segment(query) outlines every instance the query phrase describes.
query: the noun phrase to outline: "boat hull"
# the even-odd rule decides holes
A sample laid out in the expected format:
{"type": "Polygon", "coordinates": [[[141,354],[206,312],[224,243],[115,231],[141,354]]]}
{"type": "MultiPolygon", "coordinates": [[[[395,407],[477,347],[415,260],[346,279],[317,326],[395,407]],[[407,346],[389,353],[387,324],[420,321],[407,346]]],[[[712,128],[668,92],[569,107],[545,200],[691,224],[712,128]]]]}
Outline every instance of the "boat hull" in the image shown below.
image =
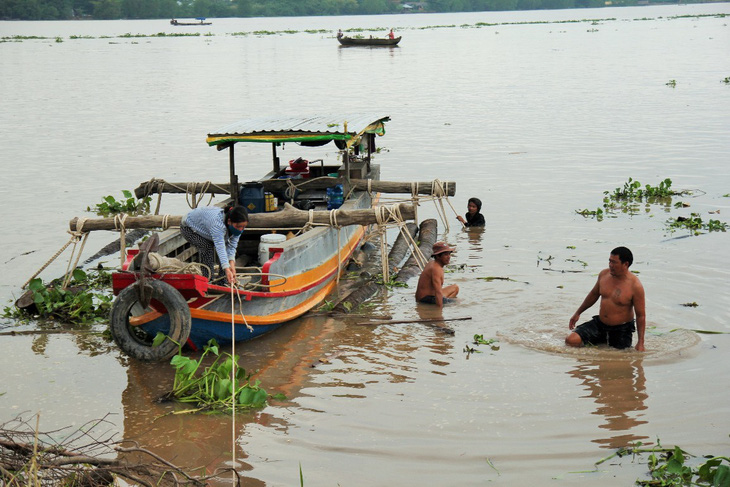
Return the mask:
{"type": "MultiPolygon", "coordinates": [[[[162,276],[153,276],[175,288],[187,300],[191,322],[190,333],[186,343],[194,350],[200,349],[214,338],[220,345],[255,339],[306,313],[323,302],[326,296],[335,289],[339,275],[365,236],[365,227],[357,224],[343,227],[318,227],[270,248],[272,257],[262,265],[263,274],[258,287],[231,291],[230,287],[210,284],[204,277],[190,274],[169,274],[162,276]]],[[[163,306],[157,305],[129,319],[151,339],[159,332],[167,335],[171,328],[169,315],[163,306]]],[[[357,192],[342,207],[351,209],[371,207],[372,202],[368,192],[357,192]]],[[[135,282],[136,276],[132,273],[113,274],[113,287],[116,295],[135,282]]]]}
{"type": "Polygon", "coordinates": [[[343,46],[396,46],[400,42],[401,38],[400,36],[392,39],[388,38],[358,38],[344,37],[338,38],[339,43],[343,46]]]}

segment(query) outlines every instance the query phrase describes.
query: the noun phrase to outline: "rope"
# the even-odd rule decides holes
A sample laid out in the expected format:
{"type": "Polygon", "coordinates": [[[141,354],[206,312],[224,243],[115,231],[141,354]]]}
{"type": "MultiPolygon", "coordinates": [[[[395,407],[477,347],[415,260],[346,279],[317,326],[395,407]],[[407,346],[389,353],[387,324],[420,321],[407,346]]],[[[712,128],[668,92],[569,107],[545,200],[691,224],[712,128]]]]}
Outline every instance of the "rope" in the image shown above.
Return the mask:
{"type": "Polygon", "coordinates": [[[419,189],[418,182],[411,182],[411,201],[414,207],[414,221],[418,226],[418,215],[417,211],[419,204],[419,189]]]}
{"type": "MultiPolygon", "coordinates": [[[[87,219],[86,218],[81,218],[76,221],[76,231],[67,231],[71,236],[68,242],[61,247],[54,255],[31,276],[21,287],[22,290],[57,258],[62,254],[69,245],[74,244],[67,269],[67,275],[70,275],[69,269],[76,249],[76,245],[81,239],[83,236],[83,242],[79,252],[79,258],[88,236],[88,232],[83,232],[79,229],[82,229],[87,219]]],[[[79,259],[77,256],[76,263],[79,259]]],[[[64,288],[67,286],[64,283],[64,288]]]]}
{"type": "Polygon", "coordinates": [[[231,438],[232,460],[232,480],[235,486],[236,476],[236,444],[235,440],[236,428],[236,413],[235,409],[236,405],[236,395],[237,387],[236,372],[237,358],[235,352],[235,345],[236,341],[235,332],[234,305],[234,301],[233,297],[234,293],[234,283],[230,283],[231,297],[231,325],[232,347],[231,383],[233,384],[232,391],[232,417],[231,438]]]}
{"type": "MultiPolygon", "coordinates": [[[[207,181],[202,184],[200,191],[196,188],[198,183],[187,183],[186,192],[186,201],[191,209],[197,208],[199,204],[205,196],[209,189],[211,185],[211,181],[207,181]]],[[[212,192],[208,204],[209,206],[212,201],[213,197],[213,193],[212,192]]]]}
{"type": "Polygon", "coordinates": [[[187,183],[185,188],[175,184],[167,182],[163,179],[154,178],[144,183],[144,197],[147,197],[157,192],[158,197],[154,215],[158,215],[161,205],[162,196],[166,184],[186,194],[186,201],[189,207],[194,209],[198,206],[204,197],[205,193],[210,192],[210,198],[208,205],[212,202],[215,193],[209,189],[214,189],[223,194],[228,194],[230,191],[220,185],[214,184],[209,181],[202,183],[187,183]],[[198,184],[202,185],[198,190],[198,184]]]}

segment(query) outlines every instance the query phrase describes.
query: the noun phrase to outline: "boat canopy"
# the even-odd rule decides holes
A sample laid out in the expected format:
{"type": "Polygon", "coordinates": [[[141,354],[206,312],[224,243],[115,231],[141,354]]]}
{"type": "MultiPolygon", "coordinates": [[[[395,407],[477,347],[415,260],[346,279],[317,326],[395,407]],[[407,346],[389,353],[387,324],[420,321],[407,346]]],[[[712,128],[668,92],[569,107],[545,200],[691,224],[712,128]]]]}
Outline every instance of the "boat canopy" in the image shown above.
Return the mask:
{"type": "Polygon", "coordinates": [[[358,142],[364,134],[384,135],[385,131],[384,123],[390,120],[388,116],[365,114],[349,114],[345,115],[299,117],[253,118],[243,120],[227,125],[209,134],[206,140],[209,146],[216,146],[220,149],[238,142],[281,143],[288,142],[297,142],[306,145],[318,145],[333,141],[345,141],[349,147],[358,142]]]}

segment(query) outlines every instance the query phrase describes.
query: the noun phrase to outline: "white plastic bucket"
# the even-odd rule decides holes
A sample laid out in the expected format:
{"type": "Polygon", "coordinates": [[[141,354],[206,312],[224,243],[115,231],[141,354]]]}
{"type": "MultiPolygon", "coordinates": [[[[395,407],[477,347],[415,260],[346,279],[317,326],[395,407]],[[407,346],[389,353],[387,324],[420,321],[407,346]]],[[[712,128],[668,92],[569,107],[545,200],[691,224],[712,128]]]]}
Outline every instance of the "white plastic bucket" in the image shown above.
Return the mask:
{"type": "Polygon", "coordinates": [[[260,241],[259,245],[258,252],[259,261],[260,265],[264,265],[266,261],[268,261],[270,257],[269,252],[270,247],[276,247],[287,240],[286,235],[280,234],[271,233],[262,235],[260,241]]]}

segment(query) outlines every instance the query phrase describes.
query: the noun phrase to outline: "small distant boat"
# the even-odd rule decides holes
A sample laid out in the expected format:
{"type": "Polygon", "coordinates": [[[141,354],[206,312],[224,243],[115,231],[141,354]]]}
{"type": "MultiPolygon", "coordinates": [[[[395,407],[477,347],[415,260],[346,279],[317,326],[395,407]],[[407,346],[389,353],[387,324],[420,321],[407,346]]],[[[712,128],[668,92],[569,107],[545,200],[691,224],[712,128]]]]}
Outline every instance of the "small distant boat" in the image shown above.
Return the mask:
{"type": "Polygon", "coordinates": [[[393,38],[375,38],[371,37],[367,38],[351,37],[342,36],[337,39],[342,46],[397,46],[401,39],[401,36],[393,38]]]}
{"type": "Polygon", "coordinates": [[[176,19],[171,19],[170,23],[171,25],[180,26],[185,26],[208,25],[212,25],[212,22],[206,22],[206,18],[204,17],[198,17],[197,19],[196,17],[197,22],[189,22],[179,21],[176,19]]]}

